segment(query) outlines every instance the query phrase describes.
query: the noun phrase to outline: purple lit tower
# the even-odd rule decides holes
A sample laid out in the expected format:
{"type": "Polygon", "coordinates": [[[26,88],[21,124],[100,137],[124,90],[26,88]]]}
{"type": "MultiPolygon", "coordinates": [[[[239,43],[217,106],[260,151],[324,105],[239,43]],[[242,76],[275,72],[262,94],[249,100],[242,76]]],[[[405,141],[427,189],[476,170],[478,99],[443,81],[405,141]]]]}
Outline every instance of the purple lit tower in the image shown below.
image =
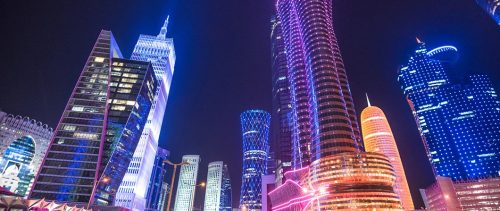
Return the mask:
{"type": "Polygon", "coordinates": [[[147,199],[147,189],[153,169],[156,155],[158,150],[158,142],[162,126],[170,88],[174,71],[175,61],[176,60],[173,39],[166,37],[169,18],[167,18],[162,26],[159,34],[155,36],[147,35],[140,35],[130,59],[140,61],[151,62],[156,77],[159,82],[159,87],[154,97],[155,101],[152,109],[149,114],[147,123],[135,152],[130,166],[118,191],[116,205],[122,206],[130,209],[145,210],[147,199]]]}
{"type": "Polygon", "coordinates": [[[276,5],[283,36],[290,83],[291,101],[292,167],[295,170],[284,173],[286,181],[268,194],[271,199],[272,210],[365,210],[386,209],[401,210],[401,204],[392,187],[395,180],[394,171],[387,157],[381,154],[364,152],[361,140],[361,136],[345,69],[333,28],[332,9],[332,0],[277,0],[276,5]]]}
{"type": "Polygon", "coordinates": [[[291,85],[292,111],[292,121],[301,123],[292,125],[293,143],[293,164],[295,168],[306,166],[312,161],[319,159],[323,153],[332,154],[343,152],[355,152],[362,149],[361,137],[347,78],[336,37],[333,31],[332,16],[332,1],[294,0],[278,0],[276,4],[283,34],[287,54],[288,74],[291,85]],[[330,146],[328,150],[321,150],[326,142],[330,146]]]}

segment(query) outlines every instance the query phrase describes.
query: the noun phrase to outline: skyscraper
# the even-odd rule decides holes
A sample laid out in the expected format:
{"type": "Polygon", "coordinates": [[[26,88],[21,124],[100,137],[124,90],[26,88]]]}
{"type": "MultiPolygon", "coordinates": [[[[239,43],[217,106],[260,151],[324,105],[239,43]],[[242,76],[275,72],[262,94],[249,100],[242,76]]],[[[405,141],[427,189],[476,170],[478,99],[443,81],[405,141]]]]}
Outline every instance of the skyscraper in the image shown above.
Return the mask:
{"type": "Polygon", "coordinates": [[[43,198],[63,202],[87,203],[101,205],[108,205],[112,204],[119,185],[128,167],[144,127],[153,102],[155,92],[157,88],[157,81],[149,63],[144,62],[121,59],[122,55],[111,32],[103,30],[99,35],[68,102],[51,142],[48,152],[44,159],[30,196],[32,198],[43,198]]]}
{"type": "Polygon", "coordinates": [[[167,191],[168,185],[166,179],[166,171],[167,167],[164,163],[167,159],[169,155],[169,151],[165,149],[159,147],[155,158],[154,165],[149,184],[146,199],[146,203],[145,210],[156,211],[163,210],[165,209],[161,209],[166,202],[165,200],[167,195],[168,189],[167,191]]]}
{"type": "Polygon", "coordinates": [[[414,210],[413,202],[406,177],[397,145],[390,126],[384,112],[379,107],[371,106],[367,95],[368,106],[361,112],[361,122],[364,145],[367,152],[375,152],[383,154],[387,156],[396,173],[396,180],[394,188],[400,199],[404,210],[414,210]]]}
{"type": "Polygon", "coordinates": [[[158,148],[158,141],[163,122],[166,105],[174,71],[175,61],[176,60],[173,39],[166,37],[169,20],[167,17],[158,36],[144,35],[140,35],[132,53],[131,59],[140,61],[151,62],[152,67],[159,84],[155,94],[153,107],[149,114],[147,123],[142,135],[139,143],[134,153],[132,161],[117,194],[117,199],[120,205],[128,208],[141,210],[145,209],[147,190],[153,168],[158,148]]]}
{"type": "Polygon", "coordinates": [[[288,71],[284,44],[284,40],[281,29],[281,24],[275,17],[271,21],[272,26],[271,35],[272,72],[272,87],[273,97],[272,101],[273,105],[271,132],[272,135],[271,148],[275,155],[275,161],[277,165],[276,173],[278,182],[281,182],[283,172],[287,171],[291,169],[292,151],[292,139],[290,117],[291,119],[291,107],[290,84],[287,72],[288,71]]]}
{"type": "Polygon", "coordinates": [[[444,46],[428,51],[424,43],[419,41],[417,49],[406,65],[401,67],[398,78],[402,90],[411,108],[430,161],[436,175],[452,178],[454,181],[468,179],[488,177],[498,177],[500,170],[500,126],[500,102],[491,82],[486,75],[476,74],[457,80],[451,80],[453,71],[447,63],[449,57],[456,57],[457,49],[452,46],[444,46]]]}
{"type": "Polygon", "coordinates": [[[195,189],[197,185],[198,168],[201,160],[199,155],[184,155],[181,162],[186,162],[190,165],[182,165],[179,176],[174,207],[174,211],[191,211],[194,205],[195,195],[195,189]]]}
{"type": "Polygon", "coordinates": [[[228,170],[227,165],[220,161],[218,161],[209,163],[208,168],[207,180],[205,196],[204,209],[206,211],[232,211],[231,196],[231,192],[230,179],[228,170]]]}
{"type": "Polygon", "coordinates": [[[6,150],[4,154],[0,159],[0,186],[12,192],[22,196],[26,195],[29,189],[31,182],[34,177],[34,173],[32,163],[35,156],[35,142],[32,137],[28,136],[23,136],[13,141],[6,150]]]}
{"type": "Polygon", "coordinates": [[[265,175],[267,170],[267,161],[269,149],[269,131],[271,119],[271,116],[268,112],[260,110],[248,110],[241,113],[240,117],[241,123],[243,143],[243,161],[242,180],[240,198],[240,207],[244,207],[251,210],[261,209],[261,195],[262,175],[265,175]]]}
{"type": "Polygon", "coordinates": [[[273,210],[286,209],[346,210],[401,209],[399,199],[392,189],[394,182],[394,172],[386,156],[376,153],[363,153],[363,146],[346,73],[333,27],[332,10],[333,1],[323,0],[277,0],[276,6],[284,40],[291,94],[292,150],[292,164],[294,171],[285,174],[286,182],[270,193],[273,210]]]}
{"type": "MultiPolygon", "coordinates": [[[[40,167],[42,161],[44,157],[47,152],[48,147],[53,134],[53,129],[47,125],[35,120],[31,119],[27,117],[16,116],[0,111],[0,158],[3,157],[6,151],[11,144],[19,138],[27,136],[34,140],[35,144],[35,153],[33,158],[29,165],[33,172],[37,173],[40,167]]],[[[17,190],[17,194],[24,196],[28,194],[29,192],[20,193],[22,192],[17,190]]],[[[32,181],[29,181],[29,185],[28,191],[32,185],[32,181]]]]}
{"type": "Polygon", "coordinates": [[[478,4],[494,19],[496,23],[500,25],[500,0],[476,0],[477,4],[478,4]]]}

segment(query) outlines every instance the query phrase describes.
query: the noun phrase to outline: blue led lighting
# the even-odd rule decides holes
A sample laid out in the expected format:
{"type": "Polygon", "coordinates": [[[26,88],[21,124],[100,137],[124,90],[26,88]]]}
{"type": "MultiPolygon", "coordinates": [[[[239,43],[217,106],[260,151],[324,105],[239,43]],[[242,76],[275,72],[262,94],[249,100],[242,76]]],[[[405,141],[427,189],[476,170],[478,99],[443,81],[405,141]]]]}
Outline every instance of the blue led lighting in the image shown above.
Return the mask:
{"type": "Polygon", "coordinates": [[[454,180],[460,180],[494,176],[499,176],[500,166],[500,103],[492,84],[487,75],[472,75],[467,77],[465,82],[455,83],[449,80],[451,72],[445,62],[429,58],[446,51],[458,51],[452,46],[443,46],[427,52],[424,43],[420,43],[418,48],[405,66],[400,69],[398,80],[405,95],[411,107],[430,160],[436,175],[450,177],[454,180]]]}

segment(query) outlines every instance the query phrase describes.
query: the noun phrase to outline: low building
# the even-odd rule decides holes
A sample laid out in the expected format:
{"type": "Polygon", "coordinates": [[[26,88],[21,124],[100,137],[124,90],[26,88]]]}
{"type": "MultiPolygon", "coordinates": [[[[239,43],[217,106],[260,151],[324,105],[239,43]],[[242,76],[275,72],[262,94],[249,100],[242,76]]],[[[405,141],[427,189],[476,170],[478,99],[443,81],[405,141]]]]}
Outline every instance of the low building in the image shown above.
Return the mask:
{"type": "Polygon", "coordinates": [[[426,189],[421,189],[420,191],[426,207],[429,210],[437,211],[458,210],[470,211],[475,210],[497,210],[500,206],[500,178],[490,178],[453,182],[450,178],[438,176],[435,183],[426,189]]]}
{"type": "Polygon", "coordinates": [[[486,179],[472,180],[459,182],[455,182],[454,186],[457,193],[458,200],[460,203],[463,210],[500,210],[500,178],[488,178],[486,179]]]}

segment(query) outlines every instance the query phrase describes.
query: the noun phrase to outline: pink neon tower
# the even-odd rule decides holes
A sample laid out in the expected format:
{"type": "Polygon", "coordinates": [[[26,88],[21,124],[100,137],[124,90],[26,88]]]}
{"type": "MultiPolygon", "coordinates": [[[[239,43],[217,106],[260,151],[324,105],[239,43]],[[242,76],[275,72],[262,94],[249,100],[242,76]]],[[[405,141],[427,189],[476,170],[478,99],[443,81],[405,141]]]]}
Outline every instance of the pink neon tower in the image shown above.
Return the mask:
{"type": "Polygon", "coordinates": [[[332,0],[277,0],[276,5],[285,43],[292,104],[292,126],[293,172],[285,174],[286,182],[270,194],[273,210],[346,210],[401,209],[399,199],[392,188],[395,179],[394,172],[386,156],[376,153],[365,153],[362,146],[360,132],[345,70],[336,37],[333,30],[332,11],[332,0]]]}

